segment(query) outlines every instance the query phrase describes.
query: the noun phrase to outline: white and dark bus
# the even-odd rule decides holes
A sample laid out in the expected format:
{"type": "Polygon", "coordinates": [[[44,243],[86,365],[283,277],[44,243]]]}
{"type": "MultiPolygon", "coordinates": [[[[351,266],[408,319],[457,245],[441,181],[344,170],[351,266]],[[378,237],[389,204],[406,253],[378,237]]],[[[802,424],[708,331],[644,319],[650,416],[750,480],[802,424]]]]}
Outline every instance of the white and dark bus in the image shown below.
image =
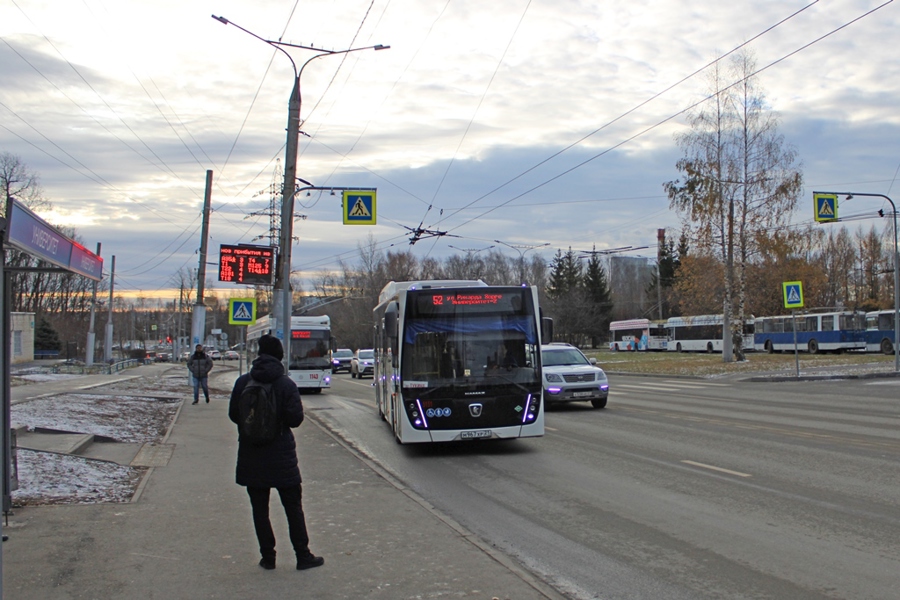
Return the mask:
{"type": "MultiPolygon", "coordinates": [[[[289,336],[290,344],[284,344],[286,354],[289,358],[289,376],[296,384],[301,393],[306,392],[319,393],[324,389],[330,388],[332,370],[331,353],[334,343],[331,333],[330,316],[292,316],[289,336]]],[[[248,362],[257,356],[259,338],[266,334],[277,335],[272,329],[274,321],[269,314],[258,319],[254,325],[248,326],[246,342],[248,362]]]]}
{"type": "Polygon", "coordinates": [[[833,311],[827,312],[792,315],[756,317],[755,346],[757,351],[773,352],[794,351],[795,345],[795,330],[798,350],[814,354],[824,351],[839,352],[854,350],[865,350],[866,346],[865,334],[866,322],[864,313],[856,311],[833,311]]]}
{"type": "Polygon", "coordinates": [[[894,328],[895,320],[895,310],[881,310],[866,312],[866,328],[865,335],[867,352],[880,352],[887,355],[892,355],[894,351],[895,332],[894,328]]]}
{"type": "MultiPolygon", "coordinates": [[[[668,334],[667,350],[679,352],[693,351],[706,352],[723,352],[723,315],[714,315],[686,316],[669,318],[666,322],[666,327],[668,334]]],[[[744,320],[742,336],[742,346],[744,350],[749,351],[754,349],[754,336],[755,322],[752,316],[744,320]]]]}
{"type": "Polygon", "coordinates": [[[612,321],[609,326],[610,332],[609,350],[614,351],[635,351],[666,350],[667,346],[668,334],[664,321],[653,321],[646,319],[629,319],[631,320],[612,321]]]}
{"type": "Polygon", "coordinates": [[[552,339],[552,321],[540,319],[537,291],[534,287],[488,286],[482,281],[437,280],[414,282],[391,282],[384,287],[374,311],[375,385],[378,414],[388,423],[398,443],[420,443],[543,436],[544,428],[540,349],[542,333],[552,339]]]}

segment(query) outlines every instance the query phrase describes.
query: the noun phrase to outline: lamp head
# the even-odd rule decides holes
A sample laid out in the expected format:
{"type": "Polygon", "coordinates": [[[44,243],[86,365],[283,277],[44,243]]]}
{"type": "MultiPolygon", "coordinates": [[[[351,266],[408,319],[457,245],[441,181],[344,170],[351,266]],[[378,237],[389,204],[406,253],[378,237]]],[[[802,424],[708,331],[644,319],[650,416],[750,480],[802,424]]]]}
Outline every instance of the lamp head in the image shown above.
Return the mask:
{"type": "Polygon", "coordinates": [[[228,26],[229,22],[226,18],[220,16],[212,15],[211,16],[211,17],[220,22],[228,26]]]}

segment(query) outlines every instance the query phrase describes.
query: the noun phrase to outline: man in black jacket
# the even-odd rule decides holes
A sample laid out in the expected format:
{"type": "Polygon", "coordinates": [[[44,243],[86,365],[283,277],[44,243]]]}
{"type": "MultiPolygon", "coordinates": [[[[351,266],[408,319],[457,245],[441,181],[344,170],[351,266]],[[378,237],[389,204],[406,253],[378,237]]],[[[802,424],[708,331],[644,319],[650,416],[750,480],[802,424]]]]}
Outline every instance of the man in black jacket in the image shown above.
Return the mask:
{"type": "Polygon", "coordinates": [[[275,538],[269,518],[269,499],[271,487],[277,489],[288,520],[290,538],[297,558],[296,569],[301,570],[322,566],[325,560],[310,553],[309,540],[302,505],[302,487],[294,437],[291,429],[299,426],[304,418],[302,404],[296,384],[286,375],[282,364],[283,350],[280,340],[270,335],[260,337],[258,356],[253,362],[249,373],[241,376],[236,381],[230,398],[229,417],[237,425],[240,420],[240,397],[250,378],[263,383],[272,383],[272,390],[277,402],[281,430],[272,443],[260,446],[241,439],[239,426],[239,442],[236,473],[236,484],[246,487],[251,503],[253,518],[261,555],[259,565],[265,569],[274,569],[276,564],[275,538]]]}

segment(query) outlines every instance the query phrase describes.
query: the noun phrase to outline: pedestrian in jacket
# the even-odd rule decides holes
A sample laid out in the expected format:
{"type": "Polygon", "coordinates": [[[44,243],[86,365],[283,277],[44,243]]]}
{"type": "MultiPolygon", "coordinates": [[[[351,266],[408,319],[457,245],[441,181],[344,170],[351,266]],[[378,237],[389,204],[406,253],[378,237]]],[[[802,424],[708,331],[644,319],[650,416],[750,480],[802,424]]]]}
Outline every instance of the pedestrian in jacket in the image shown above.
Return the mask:
{"type": "Polygon", "coordinates": [[[198,404],[199,398],[199,390],[202,385],[206,403],[209,403],[208,375],[213,367],[213,360],[203,350],[202,344],[197,344],[195,348],[195,352],[190,356],[187,362],[187,367],[192,375],[193,379],[193,395],[194,399],[192,404],[198,404]]]}
{"type": "Polygon", "coordinates": [[[241,439],[240,428],[236,472],[236,484],[247,487],[261,558],[259,565],[265,569],[274,569],[276,565],[275,538],[269,518],[269,498],[271,488],[277,489],[288,521],[290,539],[296,556],[296,569],[301,570],[322,566],[324,558],[313,555],[309,549],[309,539],[302,504],[302,482],[292,428],[298,427],[304,419],[303,408],[297,385],[283,372],[283,350],[280,340],[270,335],[260,337],[258,356],[253,362],[250,371],[237,379],[230,398],[229,417],[237,425],[240,420],[240,397],[250,378],[262,383],[271,383],[278,407],[281,431],[271,443],[260,446],[241,439]]]}

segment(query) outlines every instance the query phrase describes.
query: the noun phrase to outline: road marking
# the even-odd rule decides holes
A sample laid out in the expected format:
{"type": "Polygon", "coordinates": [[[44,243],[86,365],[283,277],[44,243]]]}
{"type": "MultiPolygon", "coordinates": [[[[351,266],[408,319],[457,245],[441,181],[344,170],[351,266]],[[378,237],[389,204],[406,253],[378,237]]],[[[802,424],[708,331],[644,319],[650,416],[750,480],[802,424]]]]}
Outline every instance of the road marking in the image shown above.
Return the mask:
{"type": "Polygon", "coordinates": [[[714,466],[706,464],[688,460],[681,460],[682,463],[691,465],[724,473],[741,477],[751,477],[751,475],[714,466]]]}
{"type": "Polygon", "coordinates": [[[545,430],[555,432],[560,431],[556,428],[549,427],[545,425],[545,430]]]}

